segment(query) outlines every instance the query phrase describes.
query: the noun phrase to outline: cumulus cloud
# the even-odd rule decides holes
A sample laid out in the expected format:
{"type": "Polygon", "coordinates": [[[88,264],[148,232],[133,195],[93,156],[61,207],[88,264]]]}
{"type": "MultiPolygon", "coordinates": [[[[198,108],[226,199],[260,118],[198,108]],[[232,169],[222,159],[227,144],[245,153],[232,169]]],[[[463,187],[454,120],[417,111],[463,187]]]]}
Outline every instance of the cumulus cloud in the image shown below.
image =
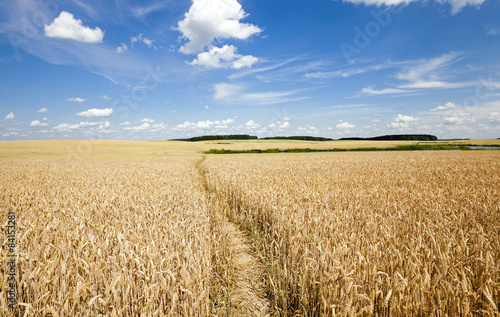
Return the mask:
{"type": "Polygon", "coordinates": [[[351,130],[349,129],[354,129],[355,127],[355,125],[351,124],[346,121],[336,125],[336,128],[340,129],[351,130]]]}
{"type": "Polygon", "coordinates": [[[106,101],[108,101],[112,100],[112,97],[106,95],[102,95],[101,97],[100,95],[100,98],[106,101]]]}
{"type": "Polygon", "coordinates": [[[459,124],[472,123],[476,121],[474,117],[471,116],[471,113],[459,112],[458,112],[443,119],[445,120],[447,124],[459,124]]]}
{"type": "Polygon", "coordinates": [[[87,100],[82,98],[76,97],[77,98],[73,97],[71,98],[65,99],[68,101],[76,102],[81,103],[85,102],[87,100]]]}
{"type": "Polygon", "coordinates": [[[141,122],[152,123],[156,122],[155,121],[154,119],[149,118],[145,118],[141,120],[141,122]]]}
{"type": "Polygon", "coordinates": [[[393,128],[399,128],[397,129],[404,128],[408,128],[410,122],[416,121],[419,119],[415,117],[398,114],[398,115],[394,122],[392,122],[387,126],[393,128]]]}
{"type": "Polygon", "coordinates": [[[229,125],[235,122],[236,118],[229,118],[225,120],[217,120],[213,121],[209,120],[206,120],[195,122],[186,121],[183,123],[175,126],[173,129],[177,131],[200,130],[215,129],[219,130],[224,129],[228,129],[229,125]]]}
{"type": "Polygon", "coordinates": [[[275,122],[270,124],[269,125],[268,127],[272,129],[286,129],[290,127],[290,125],[289,121],[286,120],[280,121],[279,120],[275,122]]]}
{"type": "Polygon", "coordinates": [[[113,113],[113,109],[109,108],[101,109],[94,108],[83,112],[77,113],[75,114],[78,116],[90,118],[99,117],[108,117],[112,115],[113,113]]]}
{"type": "Polygon", "coordinates": [[[49,25],[45,25],[44,29],[46,37],[65,39],[88,43],[101,43],[104,35],[104,32],[98,27],[92,29],[86,26],[83,26],[82,21],[74,18],[73,14],[65,11],[62,11],[56,19],[49,25]]]}
{"type": "Polygon", "coordinates": [[[124,128],[124,130],[128,130],[132,132],[137,132],[144,131],[150,129],[151,126],[149,122],[148,124],[147,122],[139,126],[132,127],[128,127],[124,128]]]}
{"type": "Polygon", "coordinates": [[[251,129],[257,129],[261,127],[261,125],[253,120],[248,120],[250,121],[247,121],[244,125],[246,128],[251,129]]]}
{"type": "Polygon", "coordinates": [[[489,112],[488,119],[493,122],[497,122],[500,123],[500,112],[491,112],[490,114],[489,112]]]}
{"type": "Polygon", "coordinates": [[[45,108],[41,108],[41,109],[36,112],[38,113],[47,113],[48,110],[45,108]]]}
{"type": "Polygon", "coordinates": [[[11,112],[5,116],[5,120],[13,120],[15,118],[15,114],[14,116],[13,112],[11,112]]]}
{"type": "Polygon", "coordinates": [[[239,22],[247,16],[241,5],[235,0],[193,0],[191,8],[185,15],[184,20],[178,22],[178,26],[176,30],[182,33],[182,38],[189,41],[180,48],[180,52],[186,54],[193,54],[201,52],[215,39],[233,38],[240,39],[247,39],[252,35],[262,32],[260,28],[252,24],[239,22]]]}
{"type": "Polygon", "coordinates": [[[456,104],[452,102],[449,102],[444,105],[440,106],[439,106],[435,108],[431,109],[431,111],[441,111],[448,110],[456,108],[457,105],[456,104]]]}
{"type": "Polygon", "coordinates": [[[128,121],[126,121],[122,123],[119,124],[122,125],[128,125],[132,124],[128,121]]]}
{"type": "Polygon", "coordinates": [[[44,127],[48,126],[48,124],[44,122],[40,122],[39,120],[35,120],[30,123],[31,128],[32,127],[44,127]]]}
{"type": "Polygon", "coordinates": [[[223,67],[226,68],[240,69],[246,67],[250,67],[259,60],[256,57],[249,55],[244,56],[236,53],[238,49],[232,45],[225,45],[221,48],[211,46],[207,52],[199,53],[196,58],[190,64],[194,66],[196,65],[203,66],[208,69],[221,68],[223,67]]]}
{"type": "Polygon", "coordinates": [[[106,121],[107,122],[94,122],[84,121],[86,122],[81,122],[77,124],[73,124],[63,123],[56,126],[51,129],[58,132],[61,132],[68,131],[89,127],[98,127],[98,129],[101,129],[106,128],[110,126],[110,123],[106,121]]]}

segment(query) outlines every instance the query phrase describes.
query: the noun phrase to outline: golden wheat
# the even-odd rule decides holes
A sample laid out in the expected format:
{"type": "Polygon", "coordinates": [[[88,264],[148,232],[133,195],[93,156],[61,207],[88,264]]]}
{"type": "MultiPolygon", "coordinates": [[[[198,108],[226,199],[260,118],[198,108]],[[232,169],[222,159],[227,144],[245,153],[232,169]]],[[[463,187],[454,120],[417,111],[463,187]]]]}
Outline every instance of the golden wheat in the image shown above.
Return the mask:
{"type": "Polygon", "coordinates": [[[483,316],[497,316],[500,300],[500,152],[422,152],[299,154],[210,156],[202,165],[207,177],[210,190],[224,195],[232,207],[227,214],[251,233],[266,260],[269,291],[274,296],[277,314],[319,316],[464,316],[470,313],[483,316]]]}
{"type": "MultiPolygon", "coordinates": [[[[0,206],[2,222],[7,220],[6,212],[15,211],[17,218],[18,286],[20,307],[16,314],[31,316],[96,316],[100,315],[119,316],[202,316],[210,313],[209,287],[211,268],[210,226],[205,192],[194,164],[200,159],[195,157],[170,158],[160,159],[124,159],[116,160],[94,159],[84,160],[3,160],[0,175],[0,206]]],[[[7,313],[6,288],[3,284],[0,294],[0,312],[7,313]]],[[[2,263],[6,262],[7,251],[5,242],[0,251],[2,263]]],[[[0,277],[6,279],[6,266],[1,266],[0,277]]],[[[3,230],[0,234],[2,241],[6,241],[6,234],[3,230]]]]}

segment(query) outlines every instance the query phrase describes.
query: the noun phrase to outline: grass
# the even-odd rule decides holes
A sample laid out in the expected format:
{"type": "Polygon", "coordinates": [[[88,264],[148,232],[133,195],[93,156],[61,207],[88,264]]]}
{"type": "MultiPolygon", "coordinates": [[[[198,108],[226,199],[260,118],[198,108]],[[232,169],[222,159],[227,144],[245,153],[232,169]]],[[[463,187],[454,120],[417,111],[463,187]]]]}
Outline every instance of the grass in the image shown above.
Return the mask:
{"type": "Polygon", "coordinates": [[[466,146],[460,145],[459,147],[446,145],[397,145],[399,146],[380,148],[382,147],[370,147],[350,148],[352,149],[344,148],[321,149],[301,148],[279,149],[278,148],[264,149],[239,150],[217,149],[211,149],[207,151],[203,154],[251,154],[274,153],[293,153],[316,152],[359,152],[382,151],[417,151],[454,150],[458,149],[463,150],[471,150],[466,146]]]}

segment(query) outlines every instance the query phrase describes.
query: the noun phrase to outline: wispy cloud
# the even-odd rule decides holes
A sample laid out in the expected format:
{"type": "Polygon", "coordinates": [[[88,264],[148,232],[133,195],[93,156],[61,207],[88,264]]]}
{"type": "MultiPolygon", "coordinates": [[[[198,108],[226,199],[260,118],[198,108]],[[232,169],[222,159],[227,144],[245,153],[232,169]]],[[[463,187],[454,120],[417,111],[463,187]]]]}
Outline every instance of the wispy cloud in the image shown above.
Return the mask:
{"type": "Polygon", "coordinates": [[[310,73],[305,74],[304,77],[309,78],[321,79],[338,77],[343,78],[349,77],[355,75],[361,74],[369,72],[382,70],[388,68],[394,67],[396,65],[389,63],[381,64],[372,65],[364,67],[357,67],[339,70],[331,71],[326,72],[322,71],[310,73]]]}
{"type": "Polygon", "coordinates": [[[371,88],[374,86],[370,86],[370,87],[363,88],[361,91],[366,94],[371,95],[376,95],[395,94],[400,94],[410,92],[407,90],[392,88],[387,88],[378,90],[371,88]]]}
{"type": "MultiPolygon", "coordinates": [[[[420,3],[425,3],[425,1],[417,0],[342,0],[345,2],[350,2],[356,4],[363,4],[369,6],[371,5],[376,6],[391,6],[406,5],[413,2],[420,3]]],[[[470,5],[479,6],[485,2],[485,0],[437,0],[438,3],[449,3],[451,6],[451,13],[454,15],[461,11],[465,6],[470,5]]]]}
{"type": "Polygon", "coordinates": [[[224,83],[214,84],[214,100],[230,103],[233,103],[249,105],[268,105],[303,100],[308,98],[306,97],[300,97],[296,95],[305,90],[301,89],[299,90],[283,91],[251,92],[244,92],[245,88],[243,86],[239,85],[224,83]]]}

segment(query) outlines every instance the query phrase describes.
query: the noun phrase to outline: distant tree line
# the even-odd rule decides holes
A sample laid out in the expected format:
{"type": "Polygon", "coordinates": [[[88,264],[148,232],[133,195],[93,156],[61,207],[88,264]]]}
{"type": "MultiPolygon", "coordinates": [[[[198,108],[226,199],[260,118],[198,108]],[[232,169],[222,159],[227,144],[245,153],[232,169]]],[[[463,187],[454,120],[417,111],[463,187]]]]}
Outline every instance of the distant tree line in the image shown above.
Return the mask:
{"type": "Polygon", "coordinates": [[[329,138],[322,137],[308,136],[276,136],[274,137],[269,137],[259,138],[262,139],[267,139],[286,140],[296,140],[315,141],[333,141],[333,139],[329,138]]]}
{"type": "MultiPolygon", "coordinates": [[[[434,135],[422,134],[400,134],[398,135],[388,135],[365,138],[358,137],[344,138],[339,139],[341,140],[399,140],[422,141],[435,141],[439,139],[434,135]]],[[[233,134],[229,135],[207,135],[188,138],[182,139],[174,139],[174,141],[188,141],[193,142],[198,141],[221,140],[254,140],[259,139],[259,137],[245,134],[233,134]]],[[[324,137],[310,136],[276,136],[272,137],[265,137],[260,139],[265,140],[292,140],[315,141],[333,141],[334,139],[324,137]]]]}
{"type": "Polygon", "coordinates": [[[245,140],[258,139],[258,137],[244,134],[238,134],[234,135],[207,135],[189,138],[183,139],[175,139],[175,141],[188,141],[193,142],[198,141],[219,140],[245,140]]]}
{"type": "Polygon", "coordinates": [[[375,140],[379,141],[382,140],[386,140],[391,141],[396,140],[423,141],[437,141],[438,139],[436,136],[427,134],[399,134],[397,135],[386,135],[374,137],[366,138],[357,137],[347,138],[342,138],[339,140],[375,140]]]}

